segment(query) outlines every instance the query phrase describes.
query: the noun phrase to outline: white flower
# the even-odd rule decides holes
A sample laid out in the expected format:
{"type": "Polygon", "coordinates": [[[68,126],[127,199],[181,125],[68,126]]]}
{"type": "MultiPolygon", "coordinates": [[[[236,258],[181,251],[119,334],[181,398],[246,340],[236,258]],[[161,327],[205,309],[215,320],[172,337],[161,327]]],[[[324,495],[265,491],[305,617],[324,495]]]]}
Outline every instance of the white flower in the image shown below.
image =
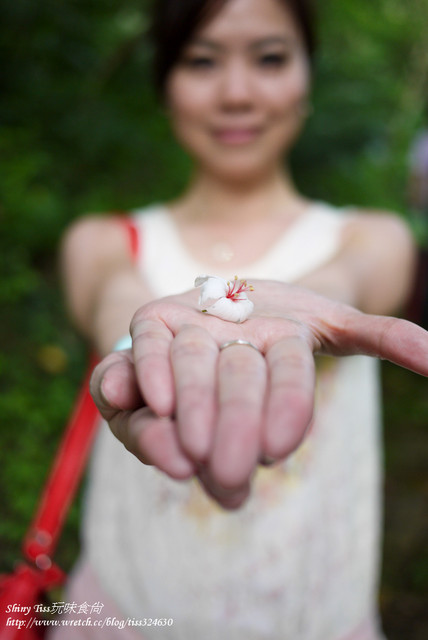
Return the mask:
{"type": "Polygon", "coordinates": [[[216,276],[201,275],[196,278],[195,283],[195,287],[201,287],[201,291],[199,299],[199,304],[203,312],[220,318],[224,320],[240,323],[245,321],[253,311],[254,305],[251,300],[249,300],[246,292],[254,290],[252,286],[248,286],[246,281],[238,279],[237,275],[233,280],[229,281],[216,276]]]}

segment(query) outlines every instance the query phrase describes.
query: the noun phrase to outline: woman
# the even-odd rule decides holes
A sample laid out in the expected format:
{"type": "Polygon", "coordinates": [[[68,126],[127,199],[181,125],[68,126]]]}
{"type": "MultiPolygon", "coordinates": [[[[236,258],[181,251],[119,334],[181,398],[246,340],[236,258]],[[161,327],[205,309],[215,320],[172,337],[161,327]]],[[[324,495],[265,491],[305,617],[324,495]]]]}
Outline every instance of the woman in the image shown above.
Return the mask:
{"type": "MultiPolygon", "coordinates": [[[[126,236],[111,217],[79,221],[66,236],[63,250],[66,285],[71,311],[79,327],[105,356],[131,327],[133,346],[108,355],[96,369],[92,384],[93,396],[116,438],[106,429],[101,431],[93,459],[84,526],[84,551],[68,595],[75,601],[99,600],[119,619],[140,621],[142,637],[323,640],[380,639],[376,603],[380,504],[377,362],[365,356],[330,358],[362,353],[384,357],[428,375],[427,333],[411,324],[375,315],[394,312],[404,301],[413,270],[413,248],[407,228],[392,215],[335,209],[325,204],[311,202],[297,192],[284,159],[299,133],[308,111],[313,39],[308,3],[285,0],[166,1],[156,3],[157,77],[174,132],[194,160],[194,176],[186,191],[174,201],[134,213],[140,248],[136,264],[129,255],[126,236]],[[240,324],[201,313],[192,280],[205,272],[228,278],[238,273],[250,280],[254,313],[240,324]],[[161,629],[147,621],[167,618],[174,623],[161,629]]],[[[141,638],[132,626],[120,631],[141,638]]]]}

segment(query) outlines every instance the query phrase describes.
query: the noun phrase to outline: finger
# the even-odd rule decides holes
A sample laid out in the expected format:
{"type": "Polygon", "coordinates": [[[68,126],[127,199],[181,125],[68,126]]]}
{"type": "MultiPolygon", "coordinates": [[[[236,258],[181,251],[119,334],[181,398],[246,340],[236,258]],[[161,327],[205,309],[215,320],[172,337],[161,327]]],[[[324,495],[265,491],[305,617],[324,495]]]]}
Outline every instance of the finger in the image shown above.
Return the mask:
{"type": "Polygon", "coordinates": [[[133,355],[137,378],[141,391],[148,406],[159,416],[167,416],[173,413],[175,400],[173,375],[170,360],[170,349],[173,336],[169,329],[160,321],[147,319],[137,313],[132,322],[130,330],[133,340],[133,355]]]}
{"type": "Polygon", "coordinates": [[[343,354],[351,354],[360,353],[385,359],[424,376],[428,376],[428,332],[416,325],[406,320],[390,317],[369,315],[362,313],[352,313],[347,320],[344,331],[340,335],[339,345],[343,354]]]}
{"type": "Polygon", "coordinates": [[[206,461],[211,447],[216,409],[216,369],[219,352],[216,343],[209,333],[197,326],[187,325],[176,335],[171,348],[171,359],[175,382],[176,396],[176,415],[178,435],[182,447],[193,460],[200,462],[206,461]]]}
{"type": "Polygon", "coordinates": [[[218,417],[209,469],[214,483],[218,484],[218,489],[230,489],[239,490],[247,484],[257,463],[260,452],[260,438],[267,378],[266,364],[262,354],[248,346],[234,345],[225,349],[220,353],[218,368],[218,417]]]}
{"type": "Polygon", "coordinates": [[[314,357],[311,350],[304,340],[295,337],[282,340],[274,344],[265,355],[269,370],[269,386],[266,405],[265,426],[263,433],[262,444],[263,455],[274,460],[286,458],[300,444],[311,421],[314,407],[315,373],[314,357]]]}
{"type": "Polygon", "coordinates": [[[170,418],[160,418],[154,415],[149,408],[145,407],[136,411],[120,411],[108,422],[114,435],[123,443],[127,450],[134,454],[143,464],[153,465],[175,479],[187,479],[195,473],[195,467],[182,450],[177,439],[175,422],[170,418]]]}
{"type": "Polygon", "coordinates": [[[92,374],[90,384],[90,390],[94,400],[102,416],[108,421],[119,409],[124,410],[135,409],[142,406],[143,401],[138,386],[131,353],[127,351],[113,353],[102,360],[95,368],[92,374]]]}

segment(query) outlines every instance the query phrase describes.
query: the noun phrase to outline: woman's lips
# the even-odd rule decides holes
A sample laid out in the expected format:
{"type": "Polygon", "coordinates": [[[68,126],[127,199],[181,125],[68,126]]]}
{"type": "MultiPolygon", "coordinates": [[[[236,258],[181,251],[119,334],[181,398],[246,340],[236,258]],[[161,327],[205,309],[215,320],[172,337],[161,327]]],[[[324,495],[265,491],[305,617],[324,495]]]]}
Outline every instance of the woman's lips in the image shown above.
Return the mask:
{"type": "Polygon", "coordinates": [[[232,145],[240,145],[250,143],[261,133],[259,128],[236,128],[222,128],[214,130],[214,138],[223,144],[232,145]]]}

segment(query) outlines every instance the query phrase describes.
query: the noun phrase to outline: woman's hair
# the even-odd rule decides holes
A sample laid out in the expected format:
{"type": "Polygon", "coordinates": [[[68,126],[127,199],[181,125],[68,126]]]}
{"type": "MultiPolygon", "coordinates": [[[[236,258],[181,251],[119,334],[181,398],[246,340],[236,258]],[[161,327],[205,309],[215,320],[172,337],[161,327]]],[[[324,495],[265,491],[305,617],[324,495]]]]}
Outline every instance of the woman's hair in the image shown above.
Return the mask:
{"type": "MultiPolygon", "coordinates": [[[[191,39],[197,29],[220,11],[228,0],[154,0],[153,5],[151,34],[154,46],[154,61],[153,68],[155,85],[160,95],[164,95],[165,85],[170,72],[177,62],[184,48],[191,39]]],[[[280,0],[290,9],[301,31],[308,56],[313,61],[316,43],[314,23],[314,14],[311,0],[280,0]]]]}

